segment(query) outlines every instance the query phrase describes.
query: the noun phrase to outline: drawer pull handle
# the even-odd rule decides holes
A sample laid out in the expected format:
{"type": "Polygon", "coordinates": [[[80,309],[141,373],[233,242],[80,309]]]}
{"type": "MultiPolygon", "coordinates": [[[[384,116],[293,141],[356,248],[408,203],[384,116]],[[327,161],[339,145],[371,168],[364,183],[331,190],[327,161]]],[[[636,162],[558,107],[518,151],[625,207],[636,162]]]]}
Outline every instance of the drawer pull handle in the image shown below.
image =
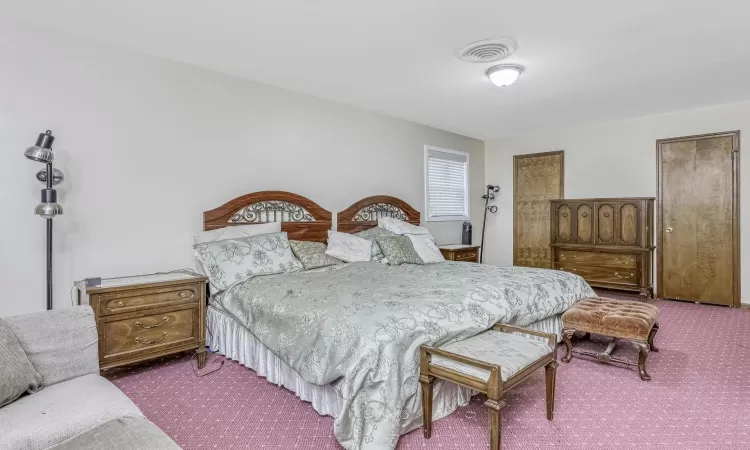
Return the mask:
{"type": "Polygon", "coordinates": [[[122,307],[126,305],[125,304],[123,301],[118,301],[117,304],[118,307],[122,307]]]}
{"type": "Polygon", "coordinates": [[[163,332],[162,336],[159,338],[154,340],[148,341],[142,341],[139,336],[135,338],[135,342],[146,345],[153,344],[159,342],[165,338],[168,334],[168,332],[163,332]]]}
{"type": "Polygon", "coordinates": [[[182,298],[183,298],[187,297],[187,293],[183,291],[179,293],[179,297],[182,298]]]}
{"type": "Polygon", "coordinates": [[[169,320],[168,316],[163,316],[162,321],[157,324],[153,325],[144,325],[139,321],[135,321],[135,326],[139,327],[143,329],[149,329],[156,328],[161,326],[169,320]]]}
{"type": "Polygon", "coordinates": [[[628,274],[624,276],[620,275],[618,272],[614,272],[614,275],[619,278],[624,279],[628,279],[633,278],[634,275],[632,274],[628,274]]]}
{"type": "MultiPolygon", "coordinates": [[[[561,259],[565,260],[569,258],[562,254],[561,259]]],[[[577,255],[574,255],[570,257],[570,259],[577,259],[577,255]]]]}

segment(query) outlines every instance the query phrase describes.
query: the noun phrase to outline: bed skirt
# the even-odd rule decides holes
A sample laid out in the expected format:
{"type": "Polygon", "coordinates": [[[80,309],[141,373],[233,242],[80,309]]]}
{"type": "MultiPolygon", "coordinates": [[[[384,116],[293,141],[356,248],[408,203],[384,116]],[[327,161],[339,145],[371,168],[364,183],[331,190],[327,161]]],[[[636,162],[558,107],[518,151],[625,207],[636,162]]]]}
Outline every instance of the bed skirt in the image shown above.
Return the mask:
{"type": "MultiPolygon", "coordinates": [[[[220,309],[210,306],[207,309],[207,344],[212,351],[223,355],[255,371],[257,375],[265,378],[270,382],[294,392],[301,400],[311,403],[314,410],[320,414],[336,418],[341,410],[343,399],[332,385],[317,385],[306,382],[293,368],[279,358],[266,347],[246,328],[220,309]]],[[[437,420],[450,414],[460,406],[466,406],[471,400],[472,390],[450,383],[443,384],[439,379],[434,386],[433,419],[437,420]]],[[[527,328],[557,334],[559,342],[562,328],[560,316],[556,315],[532,324],[527,328]]],[[[421,426],[421,417],[410,417],[402,423],[401,435],[421,426]]]]}

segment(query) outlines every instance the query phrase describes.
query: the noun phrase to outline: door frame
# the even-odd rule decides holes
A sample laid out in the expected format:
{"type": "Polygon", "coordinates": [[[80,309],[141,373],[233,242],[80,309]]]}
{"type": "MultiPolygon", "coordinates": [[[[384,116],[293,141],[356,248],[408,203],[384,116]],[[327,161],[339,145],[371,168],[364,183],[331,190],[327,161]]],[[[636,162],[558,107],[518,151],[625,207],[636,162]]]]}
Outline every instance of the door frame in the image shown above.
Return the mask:
{"type": "Polygon", "coordinates": [[[518,160],[521,159],[533,157],[550,156],[559,155],[561,160],[560,179],[560,199],[564,198],[564,182],[565,178],[564,163],[564,150],[515,155],[513,157],[513,242],[513,266],[517,265],[518,254],[517,229],[518,231],[517,208],[517,174],[518,160]]]}
{"type": "Polygon", "coordinates": [[[733,287],[733,294],[732,307],[741,307],[740,236],[740,130],[694,135],[656,140],[656,174],[657,188],[656,223],[657,279],[656,294],[657,298],[662,298],[663,290],[663,255],[662,246],[664,241],[663,237],[662,216],[662,149],[662,144],[700,139],[720,137],[732,137],[733,141],[732,158],[732,212],[733,216],[732,233],[733,287]]]}

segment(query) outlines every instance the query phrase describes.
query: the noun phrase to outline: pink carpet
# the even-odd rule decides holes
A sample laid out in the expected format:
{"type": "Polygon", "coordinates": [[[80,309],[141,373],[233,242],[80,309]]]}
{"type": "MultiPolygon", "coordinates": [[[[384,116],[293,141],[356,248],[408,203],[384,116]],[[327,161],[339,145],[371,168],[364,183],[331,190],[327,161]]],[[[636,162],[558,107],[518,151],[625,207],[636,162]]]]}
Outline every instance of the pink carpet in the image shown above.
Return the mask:
{"type": "MultiPolygon", "coordinates": [[[[558,372],[555,420],[549,423],[545,418],[543,373],[507,394],[508,406],[503,410],[502,445],[505,450],[520,449],[750,449],[750,311],[659,300],[661,329],[654,340],[660,351],[649,356],[648,370],[654,380],[642,382],[633,368],[626,369],[575,358],[568,364],[561,363],[558,372]]],[[[109,378],[132,399],[148,417],[185,449],[340,449],[332,433],[332,418],[320,416],[307,404],[288,391],[270,384],[236,362],[227,360],[221,369],[199,378],[194,371],[195,361],[182,356],[115,372],[109,378]]],[[[476,396],[470,405],[435,423],[431,440],[425,440],[419,429],[400,438],[398,449],[482,449],[488,446],[487,416],[480,396],[476,396]]],[[[223,357],[212,355],[204,372],[219,367],[223,357]]],[[[629,350],[621,353],[634,357],[635,353],[629,350]]]]}

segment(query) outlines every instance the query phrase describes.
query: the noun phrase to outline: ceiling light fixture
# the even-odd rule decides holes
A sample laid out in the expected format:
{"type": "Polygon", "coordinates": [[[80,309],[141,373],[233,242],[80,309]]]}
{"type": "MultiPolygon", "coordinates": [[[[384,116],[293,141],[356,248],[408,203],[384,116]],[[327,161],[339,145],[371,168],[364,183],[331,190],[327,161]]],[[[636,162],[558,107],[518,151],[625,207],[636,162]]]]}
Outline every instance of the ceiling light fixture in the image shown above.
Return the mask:
{"type": "Polygon", "coordinates": [[[487,70],[486,75],[494,85],[501,87],[509,86],[515,82],[523,71],[524,70],[522,66],[513,64],[503,64],[491,67],[487,70]]]}

